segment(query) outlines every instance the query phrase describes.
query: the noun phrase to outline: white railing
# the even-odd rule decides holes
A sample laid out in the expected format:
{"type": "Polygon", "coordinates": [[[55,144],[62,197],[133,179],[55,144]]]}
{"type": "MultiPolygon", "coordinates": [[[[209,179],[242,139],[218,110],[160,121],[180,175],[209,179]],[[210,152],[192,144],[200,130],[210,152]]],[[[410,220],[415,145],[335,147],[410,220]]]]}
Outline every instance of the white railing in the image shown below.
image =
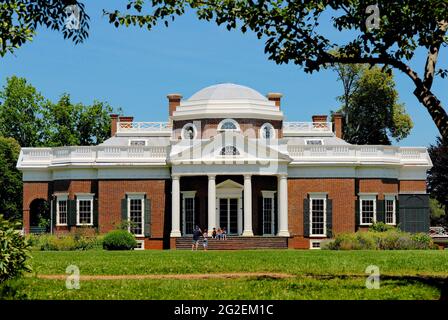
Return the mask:
{"type": "Polygon", "coordinates": [[[330,122],[283,122],[283,133],[323,133],[323,132],[327,133],[331,133],[332,131],[332,123],[330,122]]]}
{"type": "Polygon", "coordinates": [[[418,147],[406,147],[384,146],[344,145],[338,146],[292,145],[288,145],[288,154],[293,158],[293,162],[331,161],[332,162],[371,162],[404,163],[410,162],[424,164],[430,164],[429,157],[426,148],[418,147]]]}
{"type": "Polygon", "coordinates": [[[165,163],[167,155],[167,146],[103,146],[77,147],[37,148],[22,148],[22,156],[18,165],[21,166],[43,166],[67,164],[78,163],[89,163],[89,164],[113,162],[121,163],[134,162],[161,162],[165,163]]]}
{"type": "Polygon", "coordinates": [[[123,133],[130,132],[134,133],[145,132],[171,132],[171,126],[169,122],[118,122],[117,125],[117,133],[123,133]]]}

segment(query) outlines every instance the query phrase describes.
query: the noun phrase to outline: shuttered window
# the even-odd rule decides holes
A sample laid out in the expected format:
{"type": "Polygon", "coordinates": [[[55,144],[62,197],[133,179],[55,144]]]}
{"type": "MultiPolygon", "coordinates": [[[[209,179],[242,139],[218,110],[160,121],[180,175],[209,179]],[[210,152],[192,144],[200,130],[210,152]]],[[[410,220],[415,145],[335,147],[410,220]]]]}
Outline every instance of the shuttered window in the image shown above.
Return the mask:
{"type": "Polygon", "coordinates": [[[145,203],[143,195],[133,195],[128,197],[128,210],[129,232],[130,232],[137,236],[144,236],[144,209],[145,203]]]}
{"type": "Polygon", "coordinates": [[[311,196],[310,199],[310,236],[326,236],[326,198],[322,197],[315,197],[311,196]]]}
{"type": "Polygon", "coordinates": [[[386,224],[395,225],[396,223],[396,201],[395,196],[386,196],[385,201],[385,222],[386,224]]]}
{"type": "Polygon", "coordinates": [[[76,197],[77,205],[77,225],[93,225],[93,195],[81,195],[83,196],[78,196],[76,197]]]}
{"type": "Polygon", "coordinates": [[[68,196],[66,195],[58,195],[56,199],[56,225],[61,226],[67,226],[68,224],[68,196]]]}
{"type": "Polygon", "coordinates": [[[363,225],[370,225],[376,222],[376,196],[360,196],[360,224],[363,225]]]}

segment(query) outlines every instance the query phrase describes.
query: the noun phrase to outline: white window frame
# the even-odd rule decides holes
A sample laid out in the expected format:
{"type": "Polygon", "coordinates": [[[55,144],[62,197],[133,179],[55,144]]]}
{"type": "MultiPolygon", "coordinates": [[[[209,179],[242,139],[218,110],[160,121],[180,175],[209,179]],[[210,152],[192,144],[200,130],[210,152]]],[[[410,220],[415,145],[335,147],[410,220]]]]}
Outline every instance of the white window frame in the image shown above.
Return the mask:
{"type": "Polygon", "coordinates": [[[196,205],[194,200],[196,195],[196,191],[182,191],[182,234],[185,235],[189,235],[193,234],[191,233],[186,230],[186,214],[185,209],[186,211],[185,200],[188,199],[193,199],[193,228],[196,222],[195,219],[195,212],[196,208],[195,207],[196,205]]]}
{"type": "Polygon", "coordinates": [[[220,157],[241,157],[242,155],[239,149],[234,145],[226,145],[219,148],[217,149],[218,153],[216,155],[220,157]],[[235,148],[237,154],[222,154],[222,151],[226,149],[224,148],[231,147],[235,148]]]}
{"type": "Polygon", "coordinates": [[[181,139],[184,140],[195,140],[197,138],[197,134],[198,134],[196,126],[195,127],[194,123],[187,123],[182,127],[181,134],[181,139]],[[192,127],[193,128],[193,132],[194,134],[192,139],[186,139],[184,136],[185,132],[188,127],[192,127]]]}
{"type": "Polygon", "coordinates": [[[221,131],[234,132],[238,132],[240,131],[240,127],[237,121],[233,120],[235,119],[228,118],[221,121],[218,125],[218,126],[217,130],[223,132],[221,131]],[[236,129],[223,129],[222,127],[225,122],[231,122],[235,125],[236,129]]]}
{"type": "Polygon", "coordinates": [[[56,194],[56,226],[67,226],[68,224],[68,217],[69,213],[68,208],[68,194],[56,194]],[[67,223],[60,223],[59,214],[60,211],[59,206],[59,201],[66,201],[67,219],[67,223]]]}
{"type": "Polygon", "coordinates": [[[327,195],[325,194],[309,194],[309,236],[312,237],[327,237],[327,225],[326,227],[327,221],[327,195]],[[312,231],[312,221],[313,209],[312,211],[313,206],[312,204],[313,200],[323,200],[324,206],[323,211],[324,209],[324,223],[323,221],[324,226],[323,230],[323,234],[313,234],[312,231]]]}
{"type": "Polygon", "coordinates": [[[318,139],[312,138],[314,139],[305,139],[305,145],[314,146],[320,146],[324,145],[324,140],[322,139],[318,139]],[[318,144],[308,144],[309,141],[319,141],[322,143],[318,144]]]}
{"type": "Polygon", "coordinates": [[[127,214],[128,228],[128,232],[131,233],[131,225],[130,226],[131,220],[131,200],[141,200],[141,207],[142,213],[141,211],[142,229],[141,227],[142,233],[140,234],[136,234],[132,233],[135,236],[143,237],[145,232],[144,233],[145,219],[145,195],[143,194],[127,194],[127,214]]]}
{"type": "Polygon", "coordinates": [[[314,250],[320,250],[322,245],[322,240],[310,240],[309,245],[310,243],[310,245],[309,249],[314,250]],[[313,247],[314,242],[315,243],[318,243],[319,245],[319,247],[313,247]]]}
{"type": "Polygon", "coordinates": [[[276,138],[276,136],[275,129],[271,123],[267,122],[268,123],[264,123],[260,128],[259,133],[261,139],[266,140],[272,140],[276,138]],[[265,127],[269,127],[271,131],[271,137],[267,139],[263,136],[264,128],[267,128],[265,127]]]}
{"type": "Polygon", "coordinates": [[[386,224],[395,226],[396,224],[396,195],[385,195],[384,201],[385,199],[384,210],[384,216],[385,222],[386,224]],[[393,202],[393,222],[391,223],[387,223],[387,202],[385,201],[389,201],[392,200],[393,202]]]}
{"type": "Polygon", "coordinates": [[[79,226],[93,226],[93,205],[94,195],[92,194],[76,194],[76,225],[79,226]],[[91,223],[80,223],[80,212],[79,207],[80,201],[90,201],[90,219],[91,223]]]}
{"type": "Polygon", "coordinates": [[[144,142],[144,146],[147,146],[147,142],[148,143],[146,139],[129,139],[129,146],[136,147],[141,147],[143,146],[132,145],[132,142],[138,141],[142,141],[144,142]]]}
{"type": "Polygon", "coordinates": [[[359,197],[359,221],[361,226],[370,226],[377,221],[377,194],[360,194],[359,197]],[[370,201],[368,200],[373,200],[373,221],[370,223],[363,223],[363,218],[362,220],[363,215],[362,206],[363,201],[370,201]]]}
{"type": "Polygon", "coordinates": [[[136,250],[145,250],[145,241],[141,239],[140,240],[136,240],[137,244],[141,244],[141,247],[139,248],[137,247],[133,249],[136,250]]]}
{"type": "Polygon", "coordinates": [[[271,214],[271,231],[273,232],[268,234],[273,235],[274,235],[275,231],[275,197],[276,191],[267,191],[263,190],[261,191],[262,195],[262,212],[263,216],[262,217],[263,221],[262,226],[263,235],[264,233],[264,199],[271,199],[272,203],[271,214]]]}

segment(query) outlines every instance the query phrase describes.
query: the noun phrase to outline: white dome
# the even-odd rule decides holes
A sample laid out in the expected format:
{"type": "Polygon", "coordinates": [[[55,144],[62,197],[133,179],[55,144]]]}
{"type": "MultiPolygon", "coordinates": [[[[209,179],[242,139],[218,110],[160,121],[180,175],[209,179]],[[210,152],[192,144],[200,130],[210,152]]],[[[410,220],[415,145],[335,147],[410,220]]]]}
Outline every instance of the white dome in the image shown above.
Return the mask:
{"type": "Polygon", "coordinates": [[[245,86],[229,83],[224,84],[219,84],[207,87],[197,92],[190,97],[188,101],[218,100],[230,100],[243,99],[265,101],[269,100],[264,96],[255,90],[251,88],[245,86]]]}

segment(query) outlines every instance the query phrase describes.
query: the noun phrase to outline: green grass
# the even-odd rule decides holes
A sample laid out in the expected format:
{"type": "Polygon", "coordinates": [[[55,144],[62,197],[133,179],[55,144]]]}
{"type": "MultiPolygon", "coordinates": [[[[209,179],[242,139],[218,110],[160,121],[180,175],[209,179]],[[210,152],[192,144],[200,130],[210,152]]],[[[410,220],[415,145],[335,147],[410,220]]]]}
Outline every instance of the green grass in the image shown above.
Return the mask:
{"type": "Polygon", "coordinates": [[[444,278],[448,277],[448,251],[296,251],[290,250],[193,252],[189,251],[148,251],[112,252],[100,251],[50,252],[33,252],[33,274],[17,282],[17,289],[31,299],[439,299],[444,278]],[[194,274],[234,272],[274,272],[291,274],[295,277],[284,279],[258,278],[183,280],[165,279],[123,280],[97,280],[81,281],[81,287],[78,291],[65,289],[65,281],[37,279],[34,274],[55,274],[64,275],[66,267],[71,264],[78,265],[81,275],[185,274],[194,274]],[[375,265],[379,267],[381,275],[380,290],[370,290],[365,287],[366,276],[365,270],[368,265],[375,265]]]}

